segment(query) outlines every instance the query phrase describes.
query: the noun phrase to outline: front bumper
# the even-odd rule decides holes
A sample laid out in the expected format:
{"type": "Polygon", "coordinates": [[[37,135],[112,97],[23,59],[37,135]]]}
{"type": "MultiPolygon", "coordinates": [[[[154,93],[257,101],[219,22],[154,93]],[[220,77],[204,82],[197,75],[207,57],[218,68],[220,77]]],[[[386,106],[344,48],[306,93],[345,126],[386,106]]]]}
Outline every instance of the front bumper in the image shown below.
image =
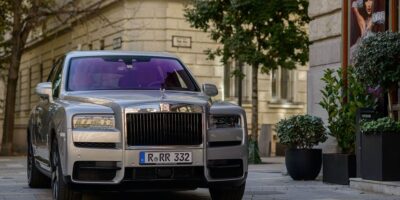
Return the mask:
{"type": "MultiPolygon", "coordinates": [[[[67,142],[65,158],[63,166],[63,172],[66,180],[73,185],[86,185],[89,190],[91,186],[98,187],[115,185],[115,189],[120,188],[131,189],[133,188],[142,190],[144,186],[148,185],[151,189],[171,189],[170,186],[177,188],[185,188],[208,187],[214,185],[223,185],[227,186],[240,184],[245,181],[247,174],[247,145],[243,141],[240,145],[216,147],[208,147],[204,144],[197,146],[171,146],[123,147],[120,142],[113,148],[84,148],[75,146],[72,130],[69,130],[66,138],[67,142]],[[188,151],[192,152],[192,164],[168,165],[139,165],[139,154],[143,151],[159,152],[168,151],[188,151]],[[183,168],[195,168],[202,173],[198,176],[176,177],[172,175],[159,178],[157,174],[147,177],[141,179],[130,175],[134,169],[142,169],[147,167],[148,171],[163,169],[172,169],[172,174],[181,173],[183,168]],[[106,180],[96,179],[85,180],[81,178],[77,178],[78,163],[95,163],[93,166],[84,165],[85,169],[92,172],[101,174],[105,176],[109,172],[114,170],[115,174],[111,174],[111,178],[106,180]],[[221,176],[215,174],[222,174],[219,172],[232,171],[233,167],[235,172],[221,176]],[[96,167],[96,163],[107,163],[113,163],[107,166],[100,165],[96,167]],[[101,170],[106,170],[103,174],[101,170]]],[[[82,135],[82,131],[78,134],[82,135]]],[[[140,171],[141,174],[145,173],[140,171]]]]}
{"type": "Polygon", "coordinates": [[[71,176],[65,176],[63,180],[75,190],[86,191],[99,191],[97,190],[106,191],[123,191],[127,192],[132,191],[132,192],[137,191],[143,192],[144,191],[158,191],[189,190],[193,190],[197,188],[208,188],[212,187],[225,188],[233,188],[237,187],[241,185],[245,182],[247,177],[247,172],[243,179],[230,180],[215,182],[208,182],[205,180],[161,180],[153,181],[155,180],[143,181],[121,181],[120,183],[116,184],[102,183],[104,184],[93,184],[85,183],[85,184],[73,182],[71,176]]]}

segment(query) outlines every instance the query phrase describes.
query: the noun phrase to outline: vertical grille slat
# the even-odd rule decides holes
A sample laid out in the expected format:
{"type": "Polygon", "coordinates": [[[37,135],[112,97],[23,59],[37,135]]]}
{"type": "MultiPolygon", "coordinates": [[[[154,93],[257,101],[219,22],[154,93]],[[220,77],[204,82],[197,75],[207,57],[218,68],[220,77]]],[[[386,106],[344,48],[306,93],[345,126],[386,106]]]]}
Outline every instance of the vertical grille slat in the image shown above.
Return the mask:
{"type": "Polygon", "coordinates": [[[202,113],[130,113],[126,114],[128,146],[164,145],[197,145],[202,144],[202,117],[202,113]]]}

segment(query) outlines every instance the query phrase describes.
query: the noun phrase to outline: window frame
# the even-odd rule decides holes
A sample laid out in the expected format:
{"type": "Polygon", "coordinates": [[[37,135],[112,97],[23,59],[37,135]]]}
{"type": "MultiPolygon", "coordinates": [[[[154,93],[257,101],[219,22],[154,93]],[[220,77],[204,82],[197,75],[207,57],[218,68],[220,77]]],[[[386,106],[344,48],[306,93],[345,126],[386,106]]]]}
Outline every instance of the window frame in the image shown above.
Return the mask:
{"type": "Polygon", "coordinates": [[[52,88],[51,87],[53,99],[54,98],[59,98],[59,95],[61,91],[62,79],[63,65],[65,57],[63,55],[61,58],[57,59],[55,63],[54,63],[50,73],[47,79],[47,82],[51,82],[52,88]],[[55,81],[57,78],[57,74],[59,79],[59,80],[57,88],[55,86],[55,81]]]}
{"type": "Polygon", "coordinates": [[[279,69],[271,70],[271,76],[270,74],[271,82],[271,97],[270,102],[273,103],[281,103],[285,104],[290,103],[294,103],[295,101],[295,84],[296,80],[295,79],[296,75],[295,70],[285,69],[280,68],[282,67],[277,68],[279,69]],[[282,74],[283,69],[287,71],[289,76],[289,82],[287,85],[287,97],[285,98],[282,97],[282,88],[283,72],[282,74]],[[274,78],[274,74],[276,74],[276,78],[274,78]],[[274,95],[274,90],[276,91],[274,95]],[[275,86],[274,84],[275,81],[275,86]]]}

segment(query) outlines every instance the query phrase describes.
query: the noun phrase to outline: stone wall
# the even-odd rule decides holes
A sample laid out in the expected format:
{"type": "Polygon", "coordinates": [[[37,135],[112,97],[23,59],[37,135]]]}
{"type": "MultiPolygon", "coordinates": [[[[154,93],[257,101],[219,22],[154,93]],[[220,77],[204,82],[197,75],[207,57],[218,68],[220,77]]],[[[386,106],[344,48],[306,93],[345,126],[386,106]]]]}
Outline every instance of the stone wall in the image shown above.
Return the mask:
{"type": "MultiPolygon", "coordinates": [[[[341,25],[342,21],[342,11],[341,13],[342,4],[342,0],[309,0],[309,16],[311,17],[309,37],[311,42],[314,42],[310,47],[310,69],[308,73],[308,107],[307,112],[312,115],[321,116],[325,121],[327,118],[327,114],[318,104],[322,97],[320,91],[323,87],[321,80],[320,80],[323,74],[323,70],[329,68],[339,68],[341,65],[341,33],[342,29],[341,25]]],[[[333,138],[330,138],[325,144],[321,145],[324,149],[325,152],[336,152],[336,144],[333,138]]]]}

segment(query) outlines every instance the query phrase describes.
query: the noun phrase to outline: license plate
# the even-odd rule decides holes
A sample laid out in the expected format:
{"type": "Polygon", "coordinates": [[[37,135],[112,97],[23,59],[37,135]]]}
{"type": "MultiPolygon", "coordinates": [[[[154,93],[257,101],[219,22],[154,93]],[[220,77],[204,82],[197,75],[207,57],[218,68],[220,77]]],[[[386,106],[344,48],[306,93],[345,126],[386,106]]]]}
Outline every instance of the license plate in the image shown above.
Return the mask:
{"type": "Polygon", "coordinates": [[[192,163],[192,152],[140,152],[140,164],[188,164],[192,163]]]}

